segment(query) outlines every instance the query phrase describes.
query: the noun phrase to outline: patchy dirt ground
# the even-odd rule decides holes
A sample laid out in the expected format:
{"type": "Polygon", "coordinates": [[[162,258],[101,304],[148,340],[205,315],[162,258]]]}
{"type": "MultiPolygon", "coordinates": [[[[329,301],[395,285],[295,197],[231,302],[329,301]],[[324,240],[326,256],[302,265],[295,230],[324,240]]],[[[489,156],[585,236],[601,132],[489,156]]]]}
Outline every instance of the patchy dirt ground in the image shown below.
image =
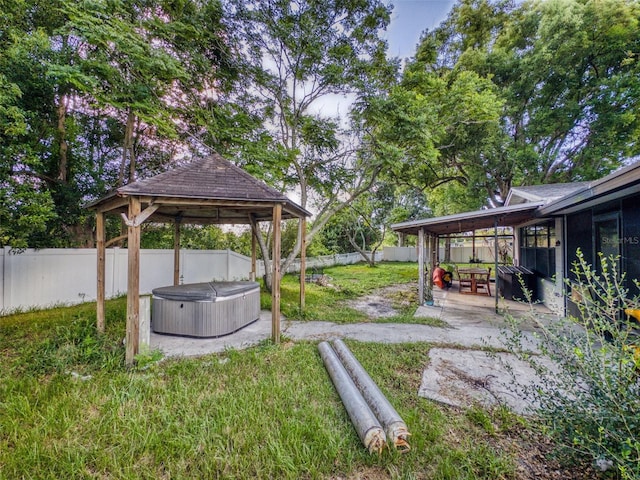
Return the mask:
{"type": "Polygon", "coordinates": [[[377,290],[370,294],[356,299],[347,301],[346,304],[350,307],[364,313],[372,319],[386,318],[401,314],[400,310],[410,306],[416,302],[417,298],[417,283],[409,283],[407,284],[392,285],[377,290]]]}

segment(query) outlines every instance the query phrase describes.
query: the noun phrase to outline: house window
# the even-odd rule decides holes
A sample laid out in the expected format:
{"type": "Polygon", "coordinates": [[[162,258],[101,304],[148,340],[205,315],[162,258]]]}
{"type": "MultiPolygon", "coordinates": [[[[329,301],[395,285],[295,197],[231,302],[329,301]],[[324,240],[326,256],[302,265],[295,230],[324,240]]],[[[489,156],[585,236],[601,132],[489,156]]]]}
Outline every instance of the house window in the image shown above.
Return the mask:
{"type": "Polygon", "coordinates": [[[544,223],[525,227],[520,229],[521,241],[520,255],[521,265],[528,268],[544,278],[552,278],[555,274],[555,247],[556,239],[554,221],[544,223]]]}

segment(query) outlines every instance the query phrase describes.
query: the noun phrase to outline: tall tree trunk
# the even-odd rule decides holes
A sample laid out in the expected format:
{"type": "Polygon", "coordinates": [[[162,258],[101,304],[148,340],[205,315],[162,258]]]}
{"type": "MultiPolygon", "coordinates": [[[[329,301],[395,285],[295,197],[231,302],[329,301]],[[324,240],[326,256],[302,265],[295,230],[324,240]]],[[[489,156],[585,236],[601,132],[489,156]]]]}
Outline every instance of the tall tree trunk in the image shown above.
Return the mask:
{"type": "Polygon", "coordinates": [[[265,274],[264,278],[265,287],[270,293],[272,288],[272,278],[271,257],[268,246],[263,236],[258,223],[252,216],[250,220],[252,231],[252,233],[256,239],[259,247],[262,254],[265,274]]]}
{"type": "Polygon", "coordinates": [[[63,94],[59,94],[59,102],[56,110],[57,116],[57,131],[59,156],[58,167],[57,180],[63,183],[66,183],[68,179],[68,147],[66,127],[66,120],[68,101],[68,97],[63,94]]]}
{"type": "Polygon", "coordinates": [[[129,182],[132,182],[133,175],[132,172],[135,172],[135,161],[133,147],[133,140],[135,121],[135,115],[130,107],[128,110],[123,142],[122,158],[120,167],[118,185],[120,186],[124,185],[125,173],[127,169],[127,164],[129,161],[129,182]]]}
{"type": "Polygon", "coordinates": [[[443,262],[446,263],[451,263],[451,238],[448,236],[445,237],[444,253],[444,257],[443,262]]]}

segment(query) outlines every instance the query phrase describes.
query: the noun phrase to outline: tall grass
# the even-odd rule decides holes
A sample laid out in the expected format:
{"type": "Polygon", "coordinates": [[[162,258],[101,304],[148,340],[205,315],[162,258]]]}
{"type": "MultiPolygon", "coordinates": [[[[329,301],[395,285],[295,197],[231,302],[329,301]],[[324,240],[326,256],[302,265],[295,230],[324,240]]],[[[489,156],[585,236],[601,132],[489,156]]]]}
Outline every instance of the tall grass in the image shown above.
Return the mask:
{"type": "Polygon", "coordinates": [[[434,405],[416,396],[422,368],[427,360],[428,345],[395,346],[351,343],[352,348],[382,387],[411,428],[413,450],[404,456],[388,450],[380,456],[371,456],[363,448],[322,365],[315,344],[304,342],[274,346],[267,343],[249,350],[199,358],[167,360],[144,370],[112,369],[108,371],[97,370],[84,380],[61,371],[44,374],[16,375],[3,382],[0,427],[0,478],[332,478],[374,471],[396,478],[511,478],[514,468],[509,455],[491,445],[491,437],[460,414],[434,405]],[[452,431],[463,442],[450,443],[452,431]]]}
{"type": "MultiPolygon", "coordinates": [[[[348,342],[352,350],[408,424],[411,434],[412,451],[403,455],[391,450],[372,456],[363,448],[318,355],[316,344],[309,342],[273,344],[266,342],[250,349],[194,358],[168,359],[126,369],[123,351],[125,300],[118,299],[107,302],[106,335],[97,335],[93,304],[0,317],[0,479],[147,479],[332,478],[517,479],[515,459],[521,426],[514,430],[513,416],[484,411],[469,415],[416,396],[430,348],[427,344],[394,345],[348,342]]],[[[333,271],[337,283],[341,275],[352,275],[371,286],[379,280],[362,280],[364,274],[333,271]]],[[[364,272],[374,276],[383,270],[372,269],[364,272]]]]}

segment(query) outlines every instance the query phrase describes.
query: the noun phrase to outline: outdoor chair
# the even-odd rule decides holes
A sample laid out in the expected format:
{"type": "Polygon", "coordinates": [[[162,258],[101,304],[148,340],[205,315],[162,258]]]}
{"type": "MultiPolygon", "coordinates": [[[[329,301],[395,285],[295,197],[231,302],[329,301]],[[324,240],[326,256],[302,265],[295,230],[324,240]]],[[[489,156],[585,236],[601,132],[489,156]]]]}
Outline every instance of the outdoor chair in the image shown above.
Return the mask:
{"type": "Polygon", "coordinates": [[[472,280],[470,274],[461,274],[456,265],[455,269],[459,284],[459,293],[472,293],[472,280]]]}
{"type": "Polygon", "coordinates": [[[486,276],[482,275],[481,276],[477,276],[476,281],[476,291],[478,292],[481,290],[486,290],[487,294],[491,297],[490,282],[490,277],[491,267],[489,267],[486,276]]]}

